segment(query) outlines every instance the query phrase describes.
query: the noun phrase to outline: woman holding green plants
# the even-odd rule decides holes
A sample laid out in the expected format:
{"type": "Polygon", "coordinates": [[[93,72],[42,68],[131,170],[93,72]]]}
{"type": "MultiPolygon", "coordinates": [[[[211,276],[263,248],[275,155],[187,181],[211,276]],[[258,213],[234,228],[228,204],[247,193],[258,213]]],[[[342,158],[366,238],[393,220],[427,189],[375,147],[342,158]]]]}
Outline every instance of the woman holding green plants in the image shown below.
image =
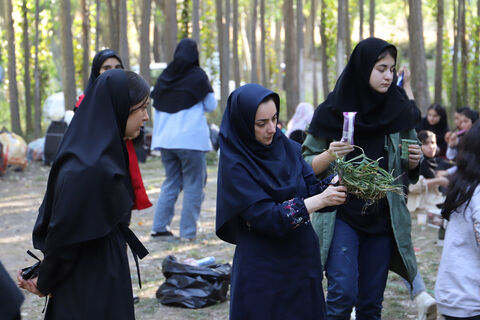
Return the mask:
{"type": "MultiPolygon", "coordinates": [[[[408,69],[403,68],[403,88],[396,85],[397,80],[396,63],[397,52],[395,47],[381,39],[369,38],[360,42],[354,50],[347,65],[337,81],[335,88],[316,110],[303,146],[303,156],[317,175],[326,175],[336,159],[345,156],[345,160],[351,159],[360,154],[362,149],[368,158],[377,160],[379,167],[391,173],[396,177],[402,176],[414,183],[418,178],[421,150],[417,144],[408,145],[408,159],[401,159],[401,139],[416,139],[415,124],[420,118],[420,113],[413,100],[408,69]],[[354,148],[347,143],[342,142],[343,112],[355,112],[353,143],[361,148],[354,148]]],[[[416,262],[410,235],[411,223],[404,197],[398,193],[388,192],[385,197],[368,206],[367,201],[350,193],[345,204],[328,213],[315,213],[312,217],[312,223],[319,237],[322,260],[328,281],[327,319],[350,319],[351,308],[356,307],[356,319],[381,319],[382,302],[389,268],[412,282],[417,272],[416,262]]]]}

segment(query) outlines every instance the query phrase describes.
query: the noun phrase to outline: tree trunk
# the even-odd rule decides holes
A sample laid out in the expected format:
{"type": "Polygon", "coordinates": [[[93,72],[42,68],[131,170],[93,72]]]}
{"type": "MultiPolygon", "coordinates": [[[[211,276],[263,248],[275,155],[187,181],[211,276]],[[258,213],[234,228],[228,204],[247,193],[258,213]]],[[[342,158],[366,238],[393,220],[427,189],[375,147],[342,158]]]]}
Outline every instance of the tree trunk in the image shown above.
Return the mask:
{"type": "Polygon", "coordinates": [[[277,54],[277,61],[276,66],[279,71],[276,76],[276,80],[275,82],[277,91],[284,90],[285,86],[284,82],[286,82],[285,77],[285,71],[283,66],[284,64],[284,58],[282,54],[283,53],[281,35],[282,37],[282,20],[279,14],[275,19],[275,34],[274,47],[277,54]]]}
{"type": "Polygon", "coordinates": [[[409,13],[408,20],[409,40],[410,67],[412,78],[412,87],[416,103],[424,115],[429,104],[430,99],[429,98],[427,73],[423,34],[422,9],[421,0],[409,0],[409,13]]]}
{"type": "Polygon", "coordinates": [[[297,65],[297,54],[295,36],[295,22],[293,6],[293,0],[284,0],[284,15],[285,37],[285,78],[284,87],[286,92],[287,108],[287,118],[289,119],[293,116],[296,107],[299,102],[298,72],[297,65]]]}
{"type": "Polygon", "coordinates": [[[347,60],[352,51],[351,38],[350,20],[349,5],[349,0],[345,1],[345,51],[347,60]]]}
{"type": "Polygon", "coordinates": [[[250,37],[251,46],[250,44],[251,50],[251,81],[252,83],[256,83],[258,82],[257,69],[257,62],[256,41],[257,43],[256,36],[257,14],[258,0],[254,0],[252,1],[251,32],[251,39],[250,37]]]}
{"type": "Polygon", "coordinates": [[[74,61],[72,38],[72,33],[71,28],[72,24],[70,0],[62,0],[60,3],[60,23],[62,62],[63,86],[65,110],[71,109],[76,102],[75,72],[74,61]]]}
{"type": "Polygon", "coordinates": [[[268,87],[267,71],[266,62],[266,40],[265,17],[265,0],[260,0],[260,23],[261,37],[260,50],[261,72],[261,82],[264,87],[268,87]]]}
{"type": "Polygon", "coordinates": [[[225,5],[225,14],[223,8],[223,4],[224,4],[222,0],[216,0],[216,18],[218,34],[218,44],[220,59],[220,105],[223,111],[224,110],[228,96],[229,92],[229,88],[228,84],[229,80],[229,24],[230,22],[228,17],[230,13],[230,7],[229,0],[226,0],[225,5]],[[225,24],[222,22],[225,21],[225,24]]]}
{"type": "Polygon", "coordinates": [[[347,0],[338,0],[337,26],[337,41],[336,64],[336,69],[337,77],[339,77],[345,66],[345,61],[346,51],[345,53],[346,45],[346,40],[347,36],[346,23],[347,25],[346,18],[347,0]]]}
{"type": "Polygon", "coordinates": [[[233,39],[232,51],[233,57],[233,72],[235,84],[235,88],[239,88],[241,79],[240,76],[240,65],[238,47],[238,35],[239,31],[238,16],[238,0],[233,0],[233,35],[232,33],[233,39]]]}
{"type": "Polygon", "coordinates": [[[327,51],[327,37],[325,32],[326,14],[326,7],[325,0],[321,0],[320,26],[320,36],[321,40],[320,53],[321,61],[322,81],[323,97],[326,98],[329,93],[328,74],[329,73],[327,51]]]}
{"type": "Polygon", "coordinates": [[[90,54],[89,45],[89,30],[90,26],[89,19],[89,9],[88,5],[87,0],[81,0],[82,24],[82,32],[81,39],[83,52],[82,57],[82,78],[83,88],[86,88],[88,82],[90,69],[90,61],[89,52],[90,54]]]}
{"type": "Polygon", "coordinates": [[[313,92],[313,105],[317,107],[318,101],[318,87],[317,70],[317,66],[316,62],[317,58],[317,54],[315,43],[315,28],[316,6],[316,0],[312,0],[311,3],[311,16],[312,14],[311,21],[312,43],[312,71],[313,77],[312,82],[313,88],[312,86],[313,92]]]}
{"type": "Polygon", "coordinates": [[[465,11],[466,7],[465,0],[459,0],[459,37],[461,44],[461,69],[462,89],[462,93],[461,100],[462,106],[469,105],[468,88],[468,57],[469,53],[467,41],[466,36],[466,20],[465,15],[466,15],[465,11]]]}
{"type": "Polygon", "coordinates": [[[192,7],[192,36],[193,38],[197,43],[200,49],[201,44],[200,41],[200,27],[199,23],[200,19],[200,13],[199,0],[193,0],[192,7]]]}
{"type": "Polygon", "coordinates": [[[452,67],[452,73],[451,96],[451,101],[450,118],[453,119],[455,111],[457,107],[457,102],[458,68],[458,51],[459,47],[458,28],[458,14],[455,0],[453,2],[454,12],[453,16],[454,22],[453,20],[454,30],[454,44],[453,48],[452,67]]]}
{"type": "Polygon", "coordinates": [[[442,91],[443,69],[443,64],[442,66],[443,58],[443,36],[444,14],[444,0],[437,0],[437,37],[436,48],[435,71],[435,95],[434,102],[440,104],[442,103],[442,91]]]}
{"type": "Polygon", "coordinates": [[[118,9],[119,33],[119,53],[123,63],[125,69],[130,69],[129,52],[128,34],[127,11],[127,0],[120,0],[118,9]]]}
{"type": "Polygon", "coordinates": [[[162,55],[161,51],[162,45],[162,40],[161,42],[162,37],[160,27],[160,23],[157,22],[159,21],[155,21],[153,28],[153,33],[154,31],[153,38],[153,49],[152,47],[153,58],[155,62],[161,62],[162,60],[162,55]]]}
{"type": "Polygon", "coordinates": [[[375,0],[370,0],[369,5],[369,25],[370,37],[374,37],[375,32],[375,0]]]}
{"type": "MultiPolygon", "coordinates": [[[[478,108],[480,105],[480,77],[479,72],[475,72],[474,74],[473,89],[474,87],[473,93],[474,91],[474,101],[473,105],[478,108]]],[[[474,65],[475,70],[480,70],[480,39],[476,37],[475,42],[474,65]]],[[[480,21],[480,0],[477,0],[477,19],[479,19],[480,21]]],[[[480,35],[480,23],[478,23],[475,28],[477,36],[478,35],[480,35]]]]}
{"type": "Polygon", "coordinates": [[[173,58],[174,53],[177,42],[177,29],[176,6],[176,0],[164,0],[165,25],[165,40],[164,45],[165,43],[165,48],[166,60],[170,62],[173,58]]]}
{"type": "Polygon", "coordinates": [[[149,37],[151,10],[151,0],[142,0],[141,7],[141,23],[140,27],[141,31],[139,37],[140,35],[140,75],[144,78],[150,83],[153,81],[150,78],[150,46],[149,37]]]}
{"type": "Polygon", "coordinates": [[[101,2],[100,0],[96,0],[96,22],[95,41],[95,52],[98,52],[99,50],[99,46],[101,30],[100,13],[101,15],[101,2]]]}
{"type": "Polygon", "coordinates": [[[359,0],[359,40],[360,42],[363,38],[363,32],[364,14],[364,0],[359,0]]]}
{"type": "Polygon", "coordinates": [[[108,16],[108,29],[107,27],[109,38],[109,45],[108,43],[109,48],[114,49],[112,50],[118,51],[118,25],[116,22],[115,7],[113,3],[114,0],[107,0],[108,16]]]}
{"type": "Polygon", "coordinates": [[[39,55],[39,12],[40,14],[39,0],[35,0],[35,32],[34,45],[35,49],[34,66],[34,107],[35,111],[34,132],[34,137],[37,138],[41,136],[41,107],[40,84],[39,55]]]}
{"type": "Polygon", "coordinates": [[[296,38],[297,42],[297,46],[298,68],[297,66],[298,74],[299,100],[300,101],[305,101],[305,92],[304,81],[305,83],[304,74],[304,33],[303,29],[304,27],[303,4],[303,0],[297,0],[297,6],[296,10],[297,14],[297,36],[296,38]]]}
{"type": "Polygon", "coordinates": [[[24,88],[25,92],[26,118],[26,134],[30,136],[33,132],[32,113],[31,90],[30,67],[30,52],[29,33],[28,26],[29,26],[28,19],[28,12],[26,0],[23,0],[22,4],[23,24],[22,26],[23,30],[23,39],[24,61],[24,88]]]}

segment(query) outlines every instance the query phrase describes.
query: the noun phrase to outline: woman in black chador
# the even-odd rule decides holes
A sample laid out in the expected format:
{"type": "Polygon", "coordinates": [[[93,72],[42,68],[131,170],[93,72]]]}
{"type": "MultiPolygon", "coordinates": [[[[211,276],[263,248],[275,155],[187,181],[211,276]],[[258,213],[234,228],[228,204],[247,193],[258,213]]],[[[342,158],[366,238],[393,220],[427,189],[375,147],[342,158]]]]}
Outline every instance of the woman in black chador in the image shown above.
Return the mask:
{"type": "Polygon", "coordinates": [[[316,179],[310,166],[302,160],[299,144],[289,139],[276,127],[280,106],[277,94],[256,84],[248,84],[237,89],[230,95],[220,128],[220,155],[218,175],[216,233],[219,238],[236,245],[231,282],[230,319],[325,319],[325,307],[322,286],[322,274],[318,241],[310,222],[310,213],[325,207],[341,204],[346,200],[345,187],[328,186],[331,177],[320,182],[316,179]]]}
{"type": "Polygon", "coordinates": [[[137,257],[143,258],[148,252],[128,227],[129,215],[133,205],[133,191],[128,169],[129,161],[125,141],[137,137],[143,122],[148,120],[146,109],[149,102],[149,87],[145,80],[132,71],[112,70],[101,74],[89,90],[63,138],[49,176],[46,193],[33,232],[33,243],[35,248],[42,251],[44,256],[38,277],[27,281],[18,278],[20,286],[40,296],[51,295],[44,319],[134,319],[133,295],[126,246],[130,247],[138,267],[137,257]]]}

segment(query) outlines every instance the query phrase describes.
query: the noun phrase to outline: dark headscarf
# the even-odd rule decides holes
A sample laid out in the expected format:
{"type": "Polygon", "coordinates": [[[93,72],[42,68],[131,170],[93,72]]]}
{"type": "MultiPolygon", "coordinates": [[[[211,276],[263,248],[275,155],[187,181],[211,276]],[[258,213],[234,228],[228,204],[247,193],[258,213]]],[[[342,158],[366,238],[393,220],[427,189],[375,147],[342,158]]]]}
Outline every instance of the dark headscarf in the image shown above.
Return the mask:
{"type": "Polygon", "coordinates": [[[395,53],[393,57],[396,62],[396,48],[385,41],[377,38],[368,38],[358,43],[353,51],[345,68],[337,81],[334,89],[327,98],[316,110],[308,131],[314,136],[335,140],[341,140],[343,125],[343,112],[357,112],[355,119],[354,143],[364,148],[368,157],[370,145],[383,144],[384,135],[413,129],[420,118],[420,112],[413,101],[409,100],[404,90],[396,85],[397,76],[395,74],[391,85],[386,93],[382,94],[374,90],[369,83],[371,73],[380,54],[386,50],[391,50],[395,53]]]}
{"type": "Polygon", "coordinates": [[[49,176],[46,193],[39,211],[33,234],[34,247],[46,253],[57,248],[99,238],[109,234],[118,223],[127,219],[133,204],[131,184],[128,169],[128,156],[124,140],[125,129],[131,106],[127,78],[124,70],[109,70],[98,77],[90,89],[67,130],[60,145],[49,176]]]}
{"type": "Polygon", "coordinates": [[[266,97],[272,97],[278,112],[280,111],[279,98],[277,94],[257,84],[247,84],[237,89],[230,94],[220,128],[219,140],[220,144],[220,156],[218,174],[216,229],[217,237],[231,243],[236,243],[236,237],[238,225],[237,217],[240,212],[257,202],[266,199],[272,199],[278,203],[292,198],[297,194],[297,187],[302,176],[302,167],[299,144],[290,140],[278,128],[270,145],[264,145],[256,140],[254,130],[255,117],[259,105],[266,97]]]}
{"type": "Polygon", "coordinates": [[[441,155],[445,154],[447,147],[447,145],[444,139],[445,134],[448,130],[447,117],[445,109],[439,104],[434,103],[427,110],[427,114],[429,110],[433,110],[441,117],[438,123],[432,126],[428,121],[427,116],[423,117],[417,130],[417,131],[426,130],[433,132],[436,136],[437,144],[440,148],[441,155]]]}
{"type": "Polygon", "coordinates": [[[119,61],[122,68],[123,69],[124,68],[123,63],[121,59],[117,53],[114,50],[110,49],[106,49],[99,51],[95,56],[92,62],[91,71],[87,86],[84,91],[85,93],[91,87],[100,74],[100,70],[103,64],[107,59],[111,58],[115,58],[119,61]]]}
{"type": "Polygon", "coordinates": [[[191,39],[182,39],[177,46],[174,55],[174,59],[160,75],[151,94],[151,96],[154,101],[154,107],[159,111],[170,113],[175,113],[182,110],[190,108],[205,98],[208,93],[213,91],[207,76],[203,69],[199,68],[199,56],[196,42],[191,39]]]}

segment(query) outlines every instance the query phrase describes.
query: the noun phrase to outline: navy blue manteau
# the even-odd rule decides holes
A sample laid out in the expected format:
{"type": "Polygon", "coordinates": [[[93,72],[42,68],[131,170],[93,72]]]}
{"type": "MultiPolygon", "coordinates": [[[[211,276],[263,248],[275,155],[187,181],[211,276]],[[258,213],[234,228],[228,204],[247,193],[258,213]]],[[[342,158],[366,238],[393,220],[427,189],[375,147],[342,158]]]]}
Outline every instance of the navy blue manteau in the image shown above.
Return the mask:
{"type": "Polygon", "coordinates": [[[237,89],[230,95],[220,128],[220,155],[218,177],[216,231],[219,238],[236,245],[232,271],[231,290],[230,319],[325,319],[325,305],[322,287],[322,270],[318,239],[312,227],[303,199],[320,192],[326,187],[326,183],[320,183],[315,177],[311,167],[302,159],[299,144],[289,139],[278,128],[271,144],[267,146],[262,144],[255,139],[254,128],[255,117],[258,106],[266,98],[271,98],[275,103],[279,112],[279,98],[277,94],[256,84],[248,84],[237,89]]]}

